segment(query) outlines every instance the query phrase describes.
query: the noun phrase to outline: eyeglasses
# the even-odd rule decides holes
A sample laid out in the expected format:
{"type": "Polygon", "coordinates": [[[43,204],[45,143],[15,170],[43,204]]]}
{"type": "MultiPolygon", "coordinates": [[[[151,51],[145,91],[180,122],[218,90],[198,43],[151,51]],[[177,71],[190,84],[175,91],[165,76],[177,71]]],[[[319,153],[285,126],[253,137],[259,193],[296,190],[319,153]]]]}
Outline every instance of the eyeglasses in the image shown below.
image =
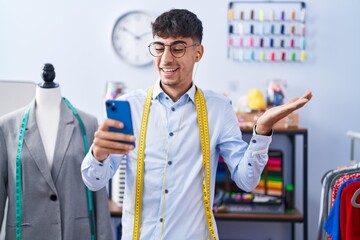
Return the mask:
{"type": "Polygon", "coordinates": [[[187,48],[197,46],[200,44],[198,43],[196,43],[192,45],[186,46],[187,45],[183,42],[174,42],[170,44],[165,44],[161,42],[151,42],[148,47],[150,54],[155,57],[159,57],[162,56],[165,50],[165,47],[168,46],[170,47],[170,51],[173,57],[180,58],[184,56],[187,48]]]}

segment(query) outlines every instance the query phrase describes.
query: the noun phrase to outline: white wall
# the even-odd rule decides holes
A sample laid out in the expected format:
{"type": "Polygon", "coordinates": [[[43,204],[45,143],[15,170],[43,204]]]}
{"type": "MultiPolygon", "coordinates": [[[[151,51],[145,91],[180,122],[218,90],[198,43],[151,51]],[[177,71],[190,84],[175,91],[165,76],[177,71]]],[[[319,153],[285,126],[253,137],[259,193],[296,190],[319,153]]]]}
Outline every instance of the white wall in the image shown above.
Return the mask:
{"type": "MultiPolygon", "coordinates": [[[[32,100],[35,93],[35,86],[36,86],[34,82],[12,81],[0,81],[0,117],[17,109],[25,106],[32,100]]],[[[7,216],[7,206],[8,204],[6,200],[5,212],[4,213],[2,225],[0,225],[0,240],[5,239],[6,224],[7,216]]]]}
{"type": "MultiPolygon", "coordinates": [[[[146,87],[153,83],[155,77],[152,67],[134,68],[125,64],[117,57],[112,48],[110,39],[113,24],[120,15],[128,10],[145,10],[156,13],[173,8],[187,8],[198,14],[204,25],[204,35],[205,55],[200,64],[196,81],[200,86],[222,92],[229,92],[234,101],[253,87],[265,89],[267,79],[280,78],[288,81],[287,97],[298,96],[310,89],[315,94],[312,102],[305,108],[299,111],[300,117],[300,126],[309,128],[309,239],[315,239],[318,216],[321,186],[320,181],[323,174],[329,169],[348,163],[350,156],[350,141],[346,136],[346,130],[360,131],[360,95],[359,66],[360,46],[359,42],[360,32],[360,1],[356,0],[307,1],[307,42],[308,60],[303,64],[243,64],[231,62],[226,58],[227,12],[228,1],[185,0],[181,1],[150,0],[107,0],[50,1],[40,0],[27,1],[15,0],[0,0],[0,80],[24,80],[40,82],[41,67],[46,62],[53,63],[57,74],[56,81],[61,85],[63,94],[77,107],[95,115],[101,120],[102,116],[102,103],[106,81],[122,81],[128,86],[128,90],[140,87],[146,87]]],[[[358,161],[360,150],[356,151],[358,161]]]]}

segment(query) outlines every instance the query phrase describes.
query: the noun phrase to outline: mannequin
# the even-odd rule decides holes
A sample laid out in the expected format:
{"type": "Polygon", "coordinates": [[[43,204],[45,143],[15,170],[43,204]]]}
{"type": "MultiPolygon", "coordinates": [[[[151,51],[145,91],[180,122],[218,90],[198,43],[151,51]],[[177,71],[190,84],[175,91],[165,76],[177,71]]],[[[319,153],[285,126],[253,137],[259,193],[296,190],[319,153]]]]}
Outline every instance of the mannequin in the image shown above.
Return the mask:
{"type": "Polygon", "coordinates": [[[50,168],[52,167],[54,153],[58,129],[60,118],[60,106],[62,98],[60,88],[58,84],[54,82],[55,74],[54,68],[52,64],[46,63],[43,68],[42,77],[44,82],[38,84],[36,88],[35,101],[35,109],[36,119],[42,141],[50,168]]]}
{"type": "Polygon", "coordinates": [[[98,127],[97,118],[74,107],[66,100],[61,97],[59,85],[53,82],[55,76],[54,67],[50,64],[44,64],[42,77],[45,81],[37,86],[35,100],[26,106],[0,117],[0,227],[3,223],[5,212],[5,203],[8,202],[8,208],[5,226],[5,239],[16,239],[19,234],[21,239],[34,239],[39,240],[60,239],[86,239],[107,240],[112,239],[111,223],[108,205],[108,196],[105,187],[97,192],[89,193],[81,177],[81,163],[87,151],[84,143],[92,144],[95,132],[98,127]],[[22,213],[20,218],[15,217],[18,212],[22,213]],[[19,205],[17,199],[23,199],[19,205]],[[19,161],[21,168],[19,172],[19,161]]]}

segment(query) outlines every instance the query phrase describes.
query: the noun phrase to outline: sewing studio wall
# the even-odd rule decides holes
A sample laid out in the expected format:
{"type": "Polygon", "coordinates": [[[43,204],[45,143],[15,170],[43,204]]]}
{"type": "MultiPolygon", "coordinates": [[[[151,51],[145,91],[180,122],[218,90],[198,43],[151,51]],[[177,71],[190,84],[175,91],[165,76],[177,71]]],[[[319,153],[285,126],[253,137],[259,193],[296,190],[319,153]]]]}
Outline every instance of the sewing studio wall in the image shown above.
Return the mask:
{"type": "Polygon", "coordinates": [[[246,2],[242,1],[240,2],[230,2],[228,12],[228,58],[240,62],[275,62],[300,63],[306,61],[305,38],[305,20],[306,6],[304,2],[262,2],[250,1],[246,2]]]}

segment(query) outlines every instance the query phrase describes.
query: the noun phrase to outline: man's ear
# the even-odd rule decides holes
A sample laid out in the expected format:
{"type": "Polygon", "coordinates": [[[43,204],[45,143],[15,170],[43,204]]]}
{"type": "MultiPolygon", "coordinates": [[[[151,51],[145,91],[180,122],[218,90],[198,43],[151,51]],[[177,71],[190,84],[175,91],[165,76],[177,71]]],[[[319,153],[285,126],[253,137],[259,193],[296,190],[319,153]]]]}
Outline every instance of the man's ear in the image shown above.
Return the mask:
{"type": "Polygon", "coordinates": [[[197,63],[198,62],[199,62],[203,55],[204,51],[203,45],[198,46],[201,48],[197,50],[196,53],[195,58],[197,63]]]}
{"type": "Polygon", "coordinates": [[[199,61],[200,59],[200,53],[198,51],[196,55],[196,60],[199,61]]]}

